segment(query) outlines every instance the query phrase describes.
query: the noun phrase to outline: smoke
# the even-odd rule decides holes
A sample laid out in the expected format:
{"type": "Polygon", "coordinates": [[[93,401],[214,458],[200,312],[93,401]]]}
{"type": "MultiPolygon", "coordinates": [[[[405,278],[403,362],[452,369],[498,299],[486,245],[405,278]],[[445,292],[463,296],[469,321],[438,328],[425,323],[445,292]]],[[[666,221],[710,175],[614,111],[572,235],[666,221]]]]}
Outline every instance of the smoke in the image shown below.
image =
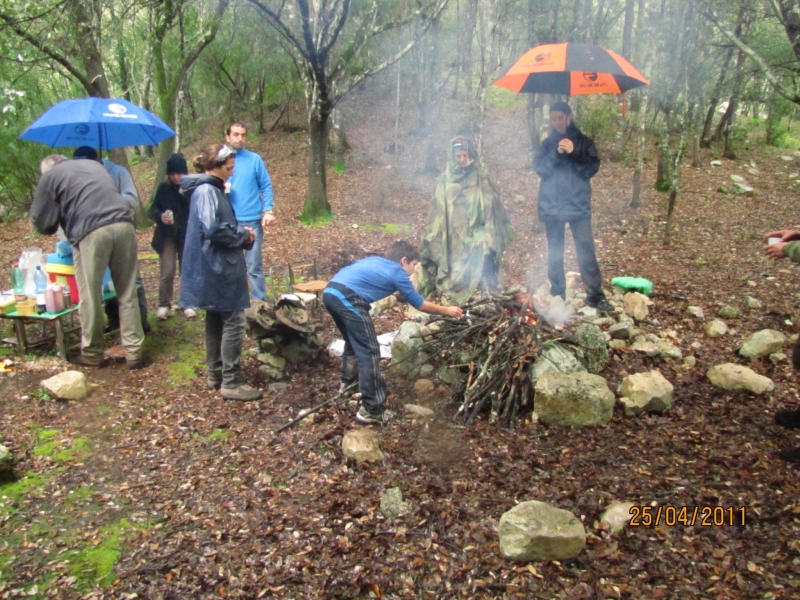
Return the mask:
{"type": "Polygon", "coordinates": [[[574,308],[559,296],[552,297],[548,294],[544,295],[538,293],[534,295],[534,307],[536,311],[545,321],[554,326],[563,325],[570,322],[574,315],[574,308]]]}

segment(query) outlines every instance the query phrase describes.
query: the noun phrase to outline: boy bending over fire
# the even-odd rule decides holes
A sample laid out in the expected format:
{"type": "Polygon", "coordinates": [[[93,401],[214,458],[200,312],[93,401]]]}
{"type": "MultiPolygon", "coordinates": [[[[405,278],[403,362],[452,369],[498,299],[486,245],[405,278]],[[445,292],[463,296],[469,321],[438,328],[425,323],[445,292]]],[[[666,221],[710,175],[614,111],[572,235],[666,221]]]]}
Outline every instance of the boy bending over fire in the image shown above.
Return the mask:
{"type": "Polygon", "coordinates": [[[384,408],[386,397],[386,387],[380,373],[380,347],[369,312],[371,303],[398,292],[415,308],[426,313],[454,317],[461,317],[463,310],[456,306],[446,307],[426,301],[414,288],[409,278],[414,271],[420,259],[420,253],[407,241],[398,241],[391,246],[384,257],[375,256],[365,258],[340,270],[331,280],[323,293],[324,305],[333,318],[345,341],[341,372],[342,390],[358,379],[361,396],[361,405],[356,416],[357,421],[365,424],[386,422],[393,416],[392,412],[384,408]]]}

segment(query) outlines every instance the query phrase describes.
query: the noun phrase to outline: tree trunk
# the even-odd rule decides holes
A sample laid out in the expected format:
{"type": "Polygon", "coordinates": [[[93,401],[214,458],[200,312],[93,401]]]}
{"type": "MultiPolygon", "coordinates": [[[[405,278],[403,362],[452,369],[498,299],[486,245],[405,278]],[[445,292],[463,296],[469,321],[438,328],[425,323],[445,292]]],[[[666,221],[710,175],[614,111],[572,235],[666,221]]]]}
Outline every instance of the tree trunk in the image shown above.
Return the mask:
{"type": "MultiPolygon", "coordinates": [[[[640,109],[638,116],[638,133],[637,156],[636,166],[633,177],[633,187],[632,198],[630,204],[630,208],[638,208],[641,204],[640,194],[641,192],[641,178],[643,170],[643,165],[646,146],[646,116],[648,105],[649,88],[645,86],[639,92],[641,96],[640,109]]],[[[648,55],[648,60],[645,69],[645,77],[649,79],[651,68],[651,59],[648,55]]],[[[659,166],[662,161],[659,160],[659,166]]]]}
{"type": "Polygon", "coordinates": [[[490,0],[487,4],[485,10],[482,14],[482,33],[481,37],[482,43],[482,62],[480,85],[477,106],[477,119],[473,122],[475,126],[474,140],[479,163],[485,166],[485,160],[482,135],[486,108],[486,98],[490,80],[495,70],[499,47],[498,22],[500,7],[500,0],[490,0]],[[488,56],[485,50],[488,46],[488,56]]]}
{"type": "Polygon", "coordinates": [[[329,113],[320,105],[314,107],[309,117],[309,137],[310,145],[309,150],[308,193],[300,220],[304,223],[311,223],[319,220],[323,220],[331,216],[331,208],[327,198],[326,158],[327,150],[327,130],[329,113]]]}
{"type": "Polygon", "coordinates": [[[634,17],[635,0],[626,0],[623,30],[622,47],[622,56],[630,60],[632,57],[631,53],[632,47],[632,36],[634,17]]]}

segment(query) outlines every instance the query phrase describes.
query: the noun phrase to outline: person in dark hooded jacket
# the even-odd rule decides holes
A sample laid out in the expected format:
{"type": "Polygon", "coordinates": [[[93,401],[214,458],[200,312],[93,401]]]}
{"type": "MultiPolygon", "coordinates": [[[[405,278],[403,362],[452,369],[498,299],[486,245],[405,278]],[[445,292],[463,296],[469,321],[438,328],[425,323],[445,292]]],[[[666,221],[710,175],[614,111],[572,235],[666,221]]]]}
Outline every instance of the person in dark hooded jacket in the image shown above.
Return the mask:
{"type": "MultiPolygon", "coordinates": [[[[168,318],[171,310],[174,290],[174,279],[182,261],[183,247],[189,212],[189,199],[180,192],[180,183],[184,175],[188,174],[186,158],[179,154],[173,154],[167,161],[167,181],[159,185],[149,212],[150,216],[156,224],[151,245],[159,256],[159,307],[156,315],[161,321],[168,318]]],[[[184,313],[187,318],[195,318],[194,309],[185,308],[184,313]]]]}
{"type": "Polygon", "coordinates": [[[212,144],[192,161],[199,174],[184,176],[180,184],[184,195],[190,199],[190,209],[184,245],[179,302],[181,308],[202,309],[206,311],[205,337],[209,389],[221,389],[222,398],[230,400],[259,400],[262,396],[261,391],[246,384],[240,365],[240,360],[246,323],[244,311],[250,305],[247,274],[244,251],[253,245],[255,234],[251,228],[239,226],[228,198],[224,193],[225,183],[233,173],[235,158],[231,149],[227,145],[212,144]]]}
{"type": "Polygon", "coordinates": [[[551,286],[551,295],[566,298],[566,279],[564,269],[565,224],[569,223],[576,249],[579,268],[587,293],[586,304],[606,313],[614,310],[602,291],[602,277],[596,256],[591,221],[591,188],[590,179],[599,171],[600,161],[594,142],[574,125],[572,111],[565,102],[555,102],[550,109],[550,116],[553,132],[544,141],[537,152],[533,162],[533,168],[541,178],[538,201],[538,216],[545,225],[548,244],[548,274],[551,286]]]}

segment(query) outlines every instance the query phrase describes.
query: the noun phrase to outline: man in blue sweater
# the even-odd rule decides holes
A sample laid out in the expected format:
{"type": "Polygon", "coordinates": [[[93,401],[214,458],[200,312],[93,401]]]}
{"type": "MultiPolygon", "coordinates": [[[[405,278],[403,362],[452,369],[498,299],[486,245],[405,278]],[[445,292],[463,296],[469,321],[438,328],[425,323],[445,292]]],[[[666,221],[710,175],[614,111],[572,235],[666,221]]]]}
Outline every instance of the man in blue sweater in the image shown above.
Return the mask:
{"type": "Polygon", "coordinates": [[[260,300],[265,300],[265,280],[262,254],[263,228],[275,223],[276,218],[273,213],[273,192],[272,183],[263,160],[259,155],[246,149],[247,126],[240,122],[233,122],[226,131],[226,142],[234,151],[236,160],[234,174],[229,180],[231,185],[230,200],[239,226],[252,228],[255,233],[255,241],[250,249],[244,252],[251,286],[251,297],[260,300]]]}
{"type": "Polygon", "coordinates": [[[374,256],[363,259],[339,271],[331,280],[323,293],[324,305],[333,318],[345,341],[341,373],[342,387],[346,387],[358,379],[361,396],[361,405],[356,416],[357,421],[364,424],[386,422],[394,415],[382,406],[386,399],[386,388],[380,373],[380,346],[369,312],[371,303],[397,292],[414,307],[426,313],[455,317],[461,317],[463,310],[456,306],[446,307],[425,301],[412,285],[410,279],[420,259],[419,252],[405,240],[394,243],[384,257],[374,256]]]}

